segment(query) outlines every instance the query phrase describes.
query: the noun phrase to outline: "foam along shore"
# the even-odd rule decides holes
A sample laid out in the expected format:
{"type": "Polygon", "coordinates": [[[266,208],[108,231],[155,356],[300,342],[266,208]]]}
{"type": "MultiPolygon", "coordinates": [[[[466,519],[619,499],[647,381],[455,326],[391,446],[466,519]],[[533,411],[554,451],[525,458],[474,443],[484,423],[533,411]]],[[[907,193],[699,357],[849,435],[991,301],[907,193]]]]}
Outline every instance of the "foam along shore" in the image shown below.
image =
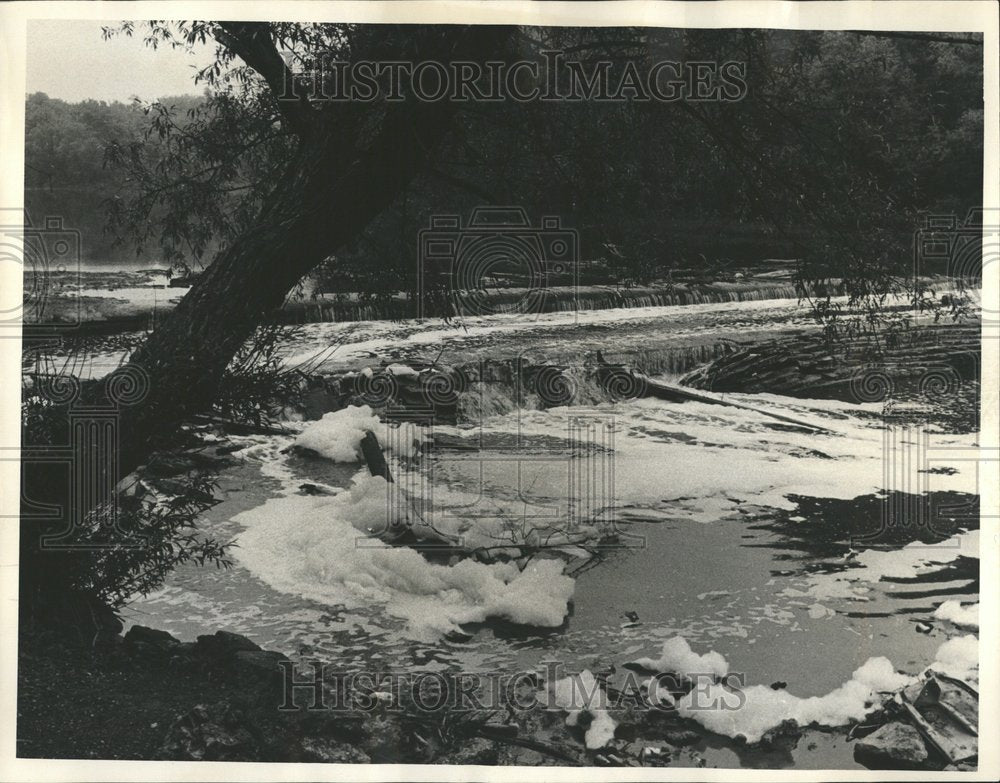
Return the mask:
{"type": "Polygon", "coordinates": [[[784,690],[762,685],[735,688],[723,678],[730,668],[724,658],[714,651],[701,655],[693,652],[685,639],[677,637],[667,640],[658,659],[642,658],[633,662],[635,666],[660,673],[674,673],[690,680],[712,674],[717,678],[714,682],[697,684],[675,702],[679,714],[698,723],[714,733],[733,738],[742,738],[749,744],[758,742],[770,731],[790,720],[802,728],[813,725],[829,727],[844,726],[861,720],[881,707],[891,695],[914,683],[931,671],[974,682],[978,679],[978,639],[973,634],[946,640],[937,651],[934,662],[917,676],[896,671],[888,659],[881,656],[871,657],[855,671],[850,679],[825,695],[803,698],[784,690]]]}

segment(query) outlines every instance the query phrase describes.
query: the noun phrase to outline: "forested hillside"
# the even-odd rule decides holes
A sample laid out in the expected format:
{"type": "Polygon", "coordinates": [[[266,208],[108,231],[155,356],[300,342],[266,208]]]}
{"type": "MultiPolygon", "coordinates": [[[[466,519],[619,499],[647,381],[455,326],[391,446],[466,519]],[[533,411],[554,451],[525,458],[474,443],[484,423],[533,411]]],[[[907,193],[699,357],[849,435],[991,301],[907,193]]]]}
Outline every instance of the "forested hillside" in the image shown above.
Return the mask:
{"type": "MultiPolygon", "coordinates": [[[[160,143],[157,137],[145,138],[152,125],[143,105],[89,100],[70,104],[38,92],[28,96],[26,104],[25,133],[25,206],[32,221],[38,226],[48,217],[62,217],[65,227],[81,231],[81,252],[84,261],[92,263],[132,263],[138,260],[158,261],[162,254],[158,247],[151,248],[148,256],[138,258],[134,241],[115,242],[116,233],[108,230],[108,205],[112,199],[128,200],[135,197],[135,189],[123,167],[106,164],[106,153],[111,145],[139,144],[154,151],[160,143]]],[[[179,96],[162,101],[180,114],[202,102],[196,96],[179,96]]]]}
{"type": "MultiPolygon", "coordinates": [[[[964,212],[981,202],[982,48],[876,36],[859,37],[841,33],[770,31],[746,37],[747,96],[733,103],[579,102],[510,105],[499,116],[468,106],[430,173],[423,176],[328,267],[327,288],[358,291],[373,265],[408,289],[416,265],[417,235],[432,211],[466,215],[477,205],[518,203],[535,219],[552,212],[581,234],[580,258],[608,265],[621,280],[650,280],[673,268],[700,265],[712,269],[778,257],[803,257],[845,230],[867,243],[874,228],[895,234],[897,248],[907,244],[920,212],[964,212]]],[[[88,101],[72,104],[37,93],[28,97],[26,128],[26,204],[35,221],[56,214],[83,233],[83,258],[97,262],[206,261],[253,211],[255,192],[271,181],[274,160],[287,152],[258,108],[222,91],[209,97],[179,96],[148,106],[88,101]],[[243,148],[226,134],[241,124],[256,141],[243,148]]],[[[655,53],[684,61],[708,55],[715,39],[660,31],[655,53]]]]}

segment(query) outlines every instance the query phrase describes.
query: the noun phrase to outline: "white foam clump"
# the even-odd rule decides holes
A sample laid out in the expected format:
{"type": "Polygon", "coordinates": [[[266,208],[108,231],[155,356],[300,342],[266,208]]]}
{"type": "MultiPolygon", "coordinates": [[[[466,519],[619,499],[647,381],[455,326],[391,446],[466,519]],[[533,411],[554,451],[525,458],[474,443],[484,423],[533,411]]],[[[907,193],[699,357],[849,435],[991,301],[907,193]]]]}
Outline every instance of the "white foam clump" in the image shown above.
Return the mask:
{"type": "Polygon", "coordinates": [[[729,672],[728,663],[722,655],[714,651],[701,655],[694,652],[684,637],[676,636],[664,642],[658,658],[645,657],[634,660],[633,664],[647,670],[661,673],[670,672],[686,676],[711,674],[721,678],[729,672]]]}
{"type": "Polygon", "coordinates": [[[320,455],[335,462],[358,462],[362,457],[360,446],[362,440],[367,432],[374,431],[382,425],[370,406],[363,406],[351,406],[325,414],[322,418],[306,426],[294,441],[294,445],[314,451],[320,455]]]}
{"type": "Polygon", "coordinates": [[[581,716],[587,713],[592,717],[584,737],[585,744],[588,749],[597,749],[603,747],[613,739],[616,726],[615,721],[607,711],[599,707],[601,693],[595,677],[588,669],[553,682],[554,704],[567,711],[566,724],[570,726],[576,726],[581,716]]]}
{"type": "Polygon", "coordinates": [[[979,662],[979,640],[975,635],[969,634],[964,636],[950,639],[942,644],[936,654],[934,663],[928,668],[960,679],[977,679],[979,662]]]}
{"type": "Polygon", "coordinates": [[[389,485],[380,476],[357,475],[351,488],[334,496],[291,495],[270,499],[260,506],[237,515],[233,520],[245,527],[239,538],[235,556],[249,571],[276,590],[326,604],[356,608],[384,602],[387,613],[408,620],[413,633],[423,639],[457,629],[461,624],[482,621],[494,617],[534,626],[557,627],[563,622],[574,587],[574,580],[562,573],[563,562],[549,559],[530,562],[522,572],[514,563],[483,564],[466,558],[451,566],[432,564],[413,548],[386,546],[376,535],[391,521],[387,514],[389,485]]]}
{"type": "Polygon", "coordinates": [[[826,726],[840,726],[863,718],[881,703],[879,693],[896,691],[913,682],[914,678],[896,672],[887,658],[872,657],[853,673],[852,679],[824,696],[801,698],[783,690],[774,690],[767,686],[757,685],[742,689],[742,696],[721,684],[710,684],[706,687],[696,688],[677,701],[679,715],[694,720],[713,732],[730,737],[743,736],[749,744],[758,742],[767,731],[790,719],[800,726],[815,724],[826,726]]]}
{"type": "Polygon", "coordinates": [[[962,606],[957,600],[948,600],[939,605],[934,613],[934,618],[945,620],[957,626],[979,628],[979,603],[962,606]]]}

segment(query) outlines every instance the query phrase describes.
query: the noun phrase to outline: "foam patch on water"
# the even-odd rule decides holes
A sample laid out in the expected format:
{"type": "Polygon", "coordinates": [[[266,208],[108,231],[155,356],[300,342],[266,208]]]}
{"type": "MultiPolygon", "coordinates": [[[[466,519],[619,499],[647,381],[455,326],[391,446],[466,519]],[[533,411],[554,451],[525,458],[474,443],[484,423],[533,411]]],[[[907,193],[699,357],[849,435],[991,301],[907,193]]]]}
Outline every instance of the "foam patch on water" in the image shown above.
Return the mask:
{"type": "Polygon", "coordinates": [[[281,483],[281,494],[290,494],[295,491],[298,482],[294,473],[288,466],[282,452],[295,441],[289,436],[250,435],[248,436],[229,436],[230,442],[242,447],[230,455],[234,458],[252,462],[257,465],[262,475],[281,483]]]}
{"type": "Polygon", "coordinates": [[[647,670],[662,673],[676,673],[684,676],[712,674],[717,677],[724,677],[729,671],[729,664],[722,655],[714,651],[701,655],[694,652],[684,637],[677,636],[664,641],[659,658],[643,657],[635,660],[633,664],[647,670]]]}
{"type": "Polygon", "coordinates": [[[934,618],[945,620],[957,626],[979,628],[979,603],[962,606],[957,600],[948,600],[938,606],[934,614],[934,618]]]}
{"type": "Polygon", "coordinates": [[[585,744],[588,749],[597,749],[603,747],[614,738],[616,723],[608,712],[598,706],[601,702],[603,695],[591,670],[584,671],[558,680],[552,683],[553,700],[555,705],[567,711],[566,724],[570,726],[576,726],[584,715],[591,716],[591,722],[585,733],[585,744]]]}
{"type": "Polygon", "coordinates": [[[870,549],[861,551],[848,569],[834,573],[817,573],[809,576],[810,583],[805,590],[786,588],[781,594],[792,597],[808,596],[821,599],[845,599],[855,601],[868,601],[871,585],[888,578],[910,578],[932,572],[963,557],[978,559],[980,551],[980,530],[974,530],[958,534],[938,544],[927,544],[917,541],[892,550],[870,549]]]}
{"type": "MultiPolygon", "coordinates": [[[[912,467],[912,475],[893,477],[897,486],[884,486],[887,448],[908,449],[907,441],[894,440],[887,446],[882,428],[858,413],[871,407],[787,399],[789,404],[808,412],[804,419],[828,427],[834,434],[791,431],[763,413],[697,402],[678,404],[643,398],[623,404],[603,404],[587,408],[556,408],[543,411],[521,411],[487,420],[480,431],[486,435],[515,432],[526,442],[525,453],[539,450],[529,439],[562,439],[569,454],[574,440],[598,448],[608,448],[607,430],[613,430],[614,502],[633,507],[667,508],[677,516],[705,522],[713,522],[747,504],[790,510],[797,508],[793,495],[848,500],[886,490],[920,488],[937,491],[977,492],[974,435],[930,435],[934,468],[949,468],[929,474],[919,460],[900,453],[898,465],[912,467]]],[[[531,473],[533,483],[548,490],[559,490],[567,459],[534,464],[531,473]]],[[[760,405],[776,412],[788,413],[774,395],[760,405]]],[[[745,395],[729,395],[744,403],[753,399],[745,395]]]]}
{"type": "Polygon", "coordinates": [[[354,462],[362,459],[361,443],[367,432],[377,432],[384,427],[370,406],[351,406],[325,414],[322,418],[307,425],[294,441],[295,446],[312,450],[321,456],[335,462],[354,462]]]}
{"type": "Polygon", "coordinates": [[[714,733],[734,738],[743,736],[749,744],[757,742],[769,731],[790,720],[802,727],[813,725],[832,727],[846,725],[863,719],[881,706],[889,696],[915,682],[929,669],[973,682],[978,680],[978,638],[972,634],[947,640],[939,647],[933,663],[919,675],[911,675],[897,671],[888,659],[882,656],[870,658],[854,672],[850,680],[825,695],[806,698],[799,697],[783,689],[777,690],[761,685],[735,689],[724,682],[702,683],[676,701],[679,715],[694,720],[714,733]]]}
{"type": "Polygon", "coordinates": [[[758,742],[766,732],[790,720],[800,725],[840,726],[862,719],[881,704],[881,694],[899,690],[914,681],[913,677],[896,672],[887,658],[874,656],[854,672],[851,679],[825,696],[802,698],[785,691],[757,685],[742,689],[741,694],[719,683],[695,689],[677,701],[679,715],[694,720],[713,732],[731,737],[744,737],[748,743],[758,742]]]}
{"type": "Polygon", "coordinates": [[[979,651],[979,639],[974,635],[970,634],[951,639],[942,644],[937,652],[934,663],[928,668],[957,678],[974,681],[978,681],[979,651]]]}
{"type": "Polygon", "coordinates": [[[351,488],[334,496],[309,496],[289,495],[271,499],[260,506],[235,516],[234,520],[245,527],[234,553],[240,563],[274,589],[322,603],[353,608],[382,603],[389,614],[405,619],[416,636],[429,637],[455,630],[461,625],[497,617],[533,626],[555,627],[564,622],[575,581],[562,574],[563,562],[549,559],[531,561],[522,572],[514,563],[483,564],[466,558],[451,565],[432,564],[413,548],[388,546],[375,536],[395,521],[387,507],[387,483],[381,478],[359,474],[351,488]]]}

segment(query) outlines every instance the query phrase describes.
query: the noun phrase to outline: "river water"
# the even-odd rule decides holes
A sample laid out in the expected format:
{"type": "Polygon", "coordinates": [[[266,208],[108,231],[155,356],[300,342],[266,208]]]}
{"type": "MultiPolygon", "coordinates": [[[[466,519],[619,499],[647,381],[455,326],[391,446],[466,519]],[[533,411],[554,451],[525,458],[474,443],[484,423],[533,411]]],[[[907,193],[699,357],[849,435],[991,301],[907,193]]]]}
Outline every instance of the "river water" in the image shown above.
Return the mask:
{"type": "MultiPolygon", "coordinates": [[[[242,448],[220,478],[221,503],[205,514],[203,529],[235,544],[235,568],[227,572],[183,566],[156,593],[136,601],[127,609],[128,621],[163,629],[186,641],[217,628],[233,630],[295,658],[319,658],[349,670],[535,670],[557,660],[570,669],[603,669],[657,653],[664,640],[680,634],[701,654],[715,649],[748,684],[786,682],[788,691],[802,697],[826,695],[871,656],[886,656],[896,669],[913,674],[932,663],[942,642],[969,632],[933,616],[943,601],[978,602],[977,432],[947,432],[932,422],[918,428],[887,427],[879,405],[734,394],[726,398],[820,425],[829,435],[783,426],[759,412],[693,402],[679,404],[650,399],[508,413],[457,426],[378,431],[380,440],[402,442],[389,456],[398,488],[374,487],[359,461],[333,461],[286,451],[296,435],[232,438],[242,448]],[[365,523],[396,504],[416,506],[422,519],[475,544],[501,546],[539,532],[571,538],[548,567],[530,577],[498,576],[500,566],[419,556],[405,547],[381,549],[365,523]],[[557,575],[563,563],[584,561],[577,538],[595,555],[571,579],[557,575]],[[602,535],[613,529],[614,539],[595,546],[594,522],[602,535]],[[303,494],[305,482],[327,494],[303,494]]],[[[494,316],[458,326],[426,323],[316,324],[302,327],[282,350],[289,363],[338,370],[417,356],[452,361],[530,352],[564,356],[600,348],[610,353],[711,345],[728,339],[799,332],[813,327],[806,307],[792,300],[542,315],[530,322],[494,316]]],[[[852,764],[843,742],[826,735],[811,737],[816,753],[749,754],[716,736],[707,735],[700,749],[713,765],[815,766],[852,764]]],[[[115,365],[111,351],[90,365],[97,375],[115,365]]],[[[289,422],[295,432],[317,426],[315,422],[289,422]]]]}

